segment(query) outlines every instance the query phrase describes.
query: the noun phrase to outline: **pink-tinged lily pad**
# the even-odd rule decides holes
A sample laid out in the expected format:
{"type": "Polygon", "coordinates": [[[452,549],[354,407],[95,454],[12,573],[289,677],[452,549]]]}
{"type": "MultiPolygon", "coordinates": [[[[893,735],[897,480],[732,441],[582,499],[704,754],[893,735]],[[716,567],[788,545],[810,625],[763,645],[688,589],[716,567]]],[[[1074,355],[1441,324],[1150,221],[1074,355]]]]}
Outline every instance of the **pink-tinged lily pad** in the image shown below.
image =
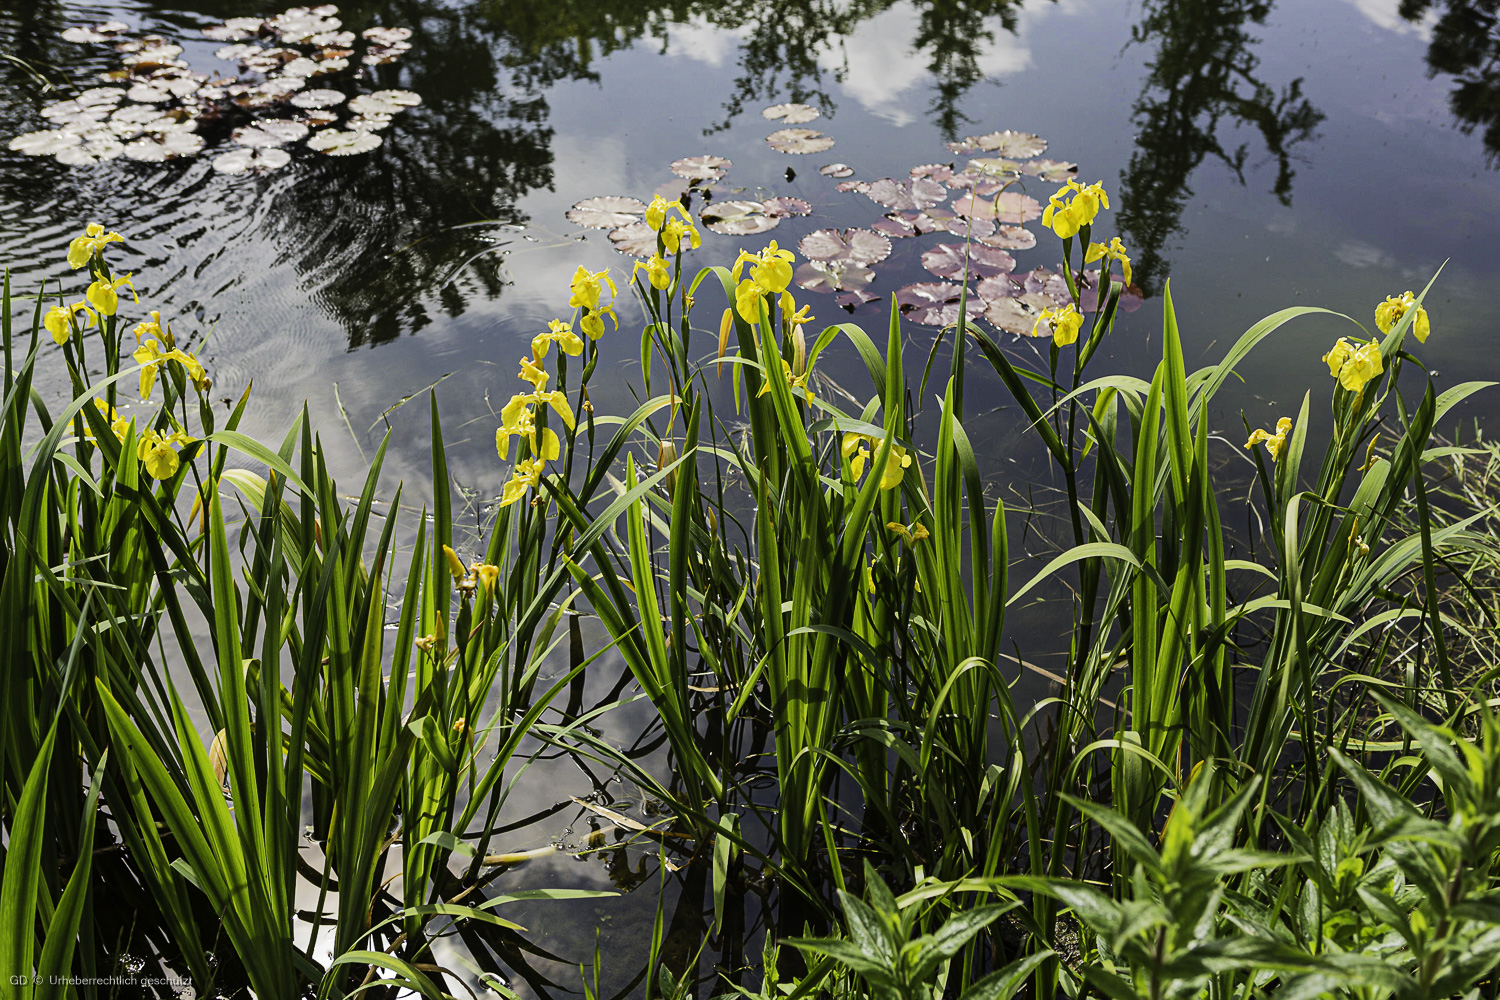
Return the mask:
{"type": "Polygon", "coordinates": [[[940,183],[944,183],[954,175],[953,164],[926,164],[911,168],[909,175],[913,178],[927,178],[940,183]]]}
{"type": "MultiPolygon", "coordinates": [[[[1076,279],[1079,290],[1078,308],[1084,312],[1093,312],[1098,310],[1100,273],[1097,269],[1079,273],[1076,279]]],[[[1127,285],[1120,294],[1119,307],[1122,312],[1129,313],[1133,312],[1143,304],[1143,297],[1139,289],[1127,285]]],[[[1120,274],[1111,274],[1111,289],[1124,286],[1124,280],[1120,274]]],[[[1057,280],[1061,281],[1060,273],[1057,280]]]]}
{"type": "Polygon", "coordinates": [[[732,161],[726,158],[712,155],[702,155],[679,159],[673,162],[670,168],[674,174],[687,180],[706,181],[720,180],[732,165],[732,161]]]}
{"type": "Polygon", "coordinates": [[[967,138],[961,143],[950,143],[949,148],[959,152],[982,151],[995,153],[1000,156],[1020,160],[1027,159],[1038,156],[1047,149],[1047,141],[1033,134],[1009,130],[1004,130],[967,138]]]}
{"type": "Polygon", "coordinates": [[[611,231],[607,236],[615,249],[622,253],[642,258],[649,258],[658,252],[658,242],[657,233],[644,221],[631,223],[611,231]]]}
{"type": "Polygon", "coordinates": [[[835,189],[840,192],[849,193],[849,192],[866,193],[871,186],[869,182],[854,180],[843,181],[836,185],[835,189]]]}
{"type": "Polygon", "coordinates": [[[78,133],[68,130],[59,129],[38,131],[18,135],[9,141],[9,149],[33,156],[54,156],[66,149],[82,144],[83,140],[78,133]]]}
{"type": "Polygon", "coordinates": [[[983,302],[990,303],[1006,298],[1015,298],[1025,294],[1024,282],[1017,280],[1012,274],[1002,273],[988,276],[982,279],[977,285],[976,293],[983,302]]]}
{"type": "Polygon", "coordinates": [[[1078,165],[1070,162],[1043,159],[1029,161],[1020,165],[1023,173],[1049,183],[1063,183],[1076,177],[1078,172],[1078,165]]]}
{"type": "Polygon", "coordinates": [[[946,199],[947,192],[943,185],[934,180],[924,177],[913,177],[904,182],[887,177],[871,183],[865,194],[873,201],[888,208],[899,210],[924,209],[938,204],[946,199]]]}
{"type": "Polygon", "coordinates": [[[897,290],[896,299],[902,314],[914,322],[925,325],[946,326],[957,322],[960,302],[965,286],[949,282],[928,282],[911,284],[897,290]]]}
{"type": "Polygon", "coordinates": [[[366,131],[337,129],[326,129],[315,133],[308,139],[308,148],[334,156],[348,156],[371,151],[382,144],[382,137],[376,133],[366,131]]]}
{"type": "Polygon", "coordinates": [[[1072,296],[1064,276],[1059,272],[1042,265],[1020,276],[1026,292],[1042,294],[1056,304],[1065,304],[1072,301],[1072,296]]]}
{"type": "Polygon", "coordinates": [[[870,230],[857,229],[821,229],[808,234],[800,241],[798,249],[803,256],[814,261],[838,261],[868,265],[877,263],[885,259],[891,253],[891,243],[886,237],[870,230]]]}
{"type": "Polygon", "coordinates": [[[112,41],[122,32],[129,30],[129,26],[117,21],[102,22],[89,27],[74,27],[66,29],[61,33],[61,38],[66,41],[81,44],[99,43],[112,41]]]}
{"type": "Polygon", "coordinates": [[[726,235],[753,235],[774,229],[779,223],[779,218],[767,215],[761,202],[745,201],[726,201],[712,204],[704,208],[700,216],[705,226],[714,232],[726,235]]]}
{"type": "Polygon", "coordinates": [[[586,199],[574,205],[566,214],[568,220],[576,225],[603,230],[616,229],[640,220],[647,206],[636,198],[622,196],[601,196],[586,199]]]}
{"type": "Polygon", "coordinates": [[[819,168],[820,175],[836,178],[845,178],[854,175],[854,169],[848,165],[843,163],[830,163],[819,168]]]}
{"type": "Polygon", "coordinates": [[[766,140],[773,150],[786,154],[800,155],[826,151],[836,144],[832,138],[814,130],[800,127],[782,129],[772,133],[766,140]]]}
{"type": "Polygon", "coordinates": [[[1039,202],[1035,199],[1017,192],[1006,191],[992,197],[977,197],[973,192],[956,200],[953,204],[953,209],[956,213],[978,219],[989,219],[1005,225],[1020,225],[1038,218],[1042,212],[1039,202]]]}
{"type": "Polygon", "coordinates": [[[987,302],[983,314],[985,319],[1002,331],[1022,336],[1049,336],[1050,331],[1038,334],[1036,330],[1036,321],[1042,311],[1055,305],[1053,300],[1039,293],[1029,292],[1013,297],[1000,298],[987,302]]]}
{"type": "Polygon", "coordinates": [[[918,231],[912,223],[901,214],[897,213],[891,213],[872,224],[871,229],[886,236],[894,238],[907,238],[919,235],[918,231]]]}
{"type": "Polygon", "coordinates": [[[816,293],[830,293],[863,289],[873,282],[875,275],[873,270],[860,264],[848,261],[822,261],[812,260],[799,265],[794,274],[794,278],[799,287],[816,293]]]}
{"type": "Polygon", "coordinates": [[[805,104],[795,103],[784,103],[771,106],[762,111],[762,116],[769,120],[779,120],[788,125],[798,125],[815,119],[821,116],[821,110],[805,104]]]}
{"type": "Polygon", "coordinates": [[[921,262],[925,268],[937,276],[947,278],[962,278],[965,274],[986,276],[1014,271],[1016,260],[1006,251],[977,244],[969,246],[967,253],[962,245],[945,243],[923,253],[921,262]]]}
{"type": "Polygon", "coordinates": [[[240,147],[224,153],[214,158],[212,165],[215,171],[228,174],[236,174],[250,172],[261,173],[281,168],[290,162],[290,155],[286,150],[278,148],[262,148],[240,147]]]}
{"type": "Polygon", "coordinates": [[[980,237],[980,241],[988,246],[1009,250],[1022,250],[1034,248],[1038,240],[1034,233],[1019,226],[1001,225],[995,234],[980,237]]]}
{"type": "Polygon", "coordinates": [[[766,215],[778,218],[784,218],[798,216],[809,216],[812,211],[812,206],[805,200],[792,197],[776,197],[765,200],[762,204],[766,215]]]}
{"type": "Polygon", "coordinates": [[[871,294],[861,288],[848,291],[836,296],[836,303],[847,310],[852,311],[859,306],[876,300],[877,296],[871,294]]]}

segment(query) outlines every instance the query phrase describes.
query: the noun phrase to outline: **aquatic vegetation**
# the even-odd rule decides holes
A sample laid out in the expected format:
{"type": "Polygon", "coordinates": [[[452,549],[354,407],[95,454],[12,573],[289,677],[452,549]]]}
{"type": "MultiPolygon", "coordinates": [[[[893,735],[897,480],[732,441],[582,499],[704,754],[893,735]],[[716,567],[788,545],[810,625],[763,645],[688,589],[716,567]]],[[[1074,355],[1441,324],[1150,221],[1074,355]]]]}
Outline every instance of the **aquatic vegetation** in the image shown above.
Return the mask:
{"type": "Polygon", "coordinates": [[[380,65],[396,60],[409,46],[410,29],[375,27],[363,32],[365,55],[353,64],[359,39],[341,26],[335,5],[293,8],[269,18],[239,17],[202,29],[205,38],[234,42],[215,51],[215,58],[236,64],[237,74],[204,73],[182,58],[183,47],[160,35],[129,36],[129,27],[118,22],[64,30],[62,39],[82,45],[110,44],[120,55],[121,68],[104,72],[101,85],[41,108],[40,114],[55,127],[14,136],[8,148],[35,156],[49,155],[68,165],[90,165],[123,156],[143,162],[161,162],[192,157],[218,145],[228,123],[230,143],[266,152],[232,149],[214,158],[215,171],[226,174],[261,173],[288,165],[292,154],[268,150],[307,139],[309,149],[341,157],[371,151],[383,142],[378,132],[389,125],[393,116],[420,103],[420,95],[402,89],[350,95],[345,91],[358,80],[350,65],[380,65]],[[340,111],[353,112],[343,119],[345,130],[316,131],[339,122],[340,111]]]}

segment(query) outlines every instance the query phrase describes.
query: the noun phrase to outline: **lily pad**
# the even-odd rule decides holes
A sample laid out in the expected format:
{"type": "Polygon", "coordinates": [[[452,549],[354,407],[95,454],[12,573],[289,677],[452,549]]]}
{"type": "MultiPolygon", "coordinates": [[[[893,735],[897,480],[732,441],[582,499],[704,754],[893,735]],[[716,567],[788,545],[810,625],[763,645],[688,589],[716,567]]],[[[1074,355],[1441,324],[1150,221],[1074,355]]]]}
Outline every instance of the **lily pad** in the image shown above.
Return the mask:
{"type": "Polygon", "coordinates": [[[126,144],[123,151],[125,156],[142,162],[161,162],[166,160],[196,155],[205,145],[203,137],[188,129],[177,128],[169,131],[150,134],[126,144]]]}
{"type": "Polygon", "coordinates": [[[331,107],[340,104],[345,100],[345,96],[338,91],[327,89],[314,89],[301,92],[292,97],[290,102],[293,106],[304,109],[318,109],[331,107]]]}
{"type": "Polygon", "coordinates": [[[885,178],[872,182],[864,193],[872,200],[888,208],[899,210],[923,209],[939,204],[947,198],[947,192],[943,185],[927,177],[913,177],[903,182],[890,178],[885,178]]]}
{"type": "Polygon", "coordinates": [[[842,262],[869,265],[883,261],[890,254],[892,247],[888,238],[871,230],[856,229],[821,229],[808,234],[800,241],[798,249],[803,256],[813,261],[842,262]]]}
{"type": "Polygon", "coordinates": [[[313,35],[306,39],[306,44],[323,48],[335,48],[344,49],[354,44],[356,37],[351,31],[329,31],[313,35]]]}
{"type": "Polygon", "coordinates": [[[583,200],[573,206],[566,214],[569,221],[584,227],[605,230],[616,229],[639,221],[647,206],[636,198],[621,196],[601,196],[583,200]]]}
{"type": "Polygon", "coordinates": [[[64,30],[61,34],[61,38],[66,41],[82,44],[92,44],[112,41],[121,33],[129,30],[129,26],[123,23],[115,21],[109,21],[86,27],[72,27],[64,30]]]}
{"type": "Polygon", "coordinates": [[[9,149],[29,155],[37,156],[56,155],[66,149],[80,145],[83,141],[82,137],[75,132],[60,129],[29,132],[15,137],[9,141],[9,149]]]}
{"type": "Polygon", "coordinates": [[[1002,273],[988,276],[980,280],[976,288],[976,293],[981,300],[988,304],[1007,298],[1016,298],[1026,293],[1024,283],[1010,274],[1002,273]]]}
{"type": "Polygon", "coordinates": [[[723,157],[711,155],[702,155],[674,160],[670,168],[674,174],[685,179],[695,181],[715,181],[721,179],[732,165],[732,161],[723,157]]]}
{"type": "Polygon", "coordinates": [[[779,218],[810,215],[813,207],[805,200],[793,197],[776,197],[765,200],[762,204],[767,215],[779,218]]]}
{"type": "Polygon", "coordinates": [[[923,325],[946,326],[957,322],[960,300],[964,291],[964,286],[950,282],[928,282],[911,284],[897,290],[896,299],[901,312],[912,321],[923,325]]]}
{"type": "Polygon", "coordinates": [[[337,129],[326,129],[313,134],[308,141],[308,148],[334,156],[346,156],[367,152],[381,146],[382,137],[376,133],[366,131],[337,129]]]}
{"type": "Polygon", "coordinates": [[[992,197],[980,197],[971,192],[953,202],[953,209],[957,214],[976,219],[987,219],[1006,225],[1020,225],[1038,218],[1043,211],[1036,199],[1016,192],[1006,191],[992,197]]]}
{"type": "Polygon", "coordinates": [[[952,164],[927,164],[914,167],[908,172],[911,178],[929,178],[934,181],[942,183],[952,177],[954,173],[952,164]]]}
{"type": "Polygon", "coordinates": [[[836,185],[836,190],[842,192],[850,192],[865,193],[870,189],[871,185],[869,182],[857,180],[845,180],[836,185]]]}
{"type": "Polygon", "coordinates": [[[382,90],[370,94],[356,96],[349,101],[349,108],[357,114],[374,114],[393,115],[421,103],[420,95],[414,92],[402,90],[382,90]]]}
{"type": "Polygon", "coordinates": [[[396,61],[407,51],[411,48],[410,43],[403,42],[388,46],[379,46],[371,45],[362,58],[362,64],[369,66],[375,66],[388,64],[396,61]]]}
{"type": "Polygon", "coordinates": [[[860,305],[870,302],[875,301],[877,297],[867,292],[862,288],[847,291],[837,296],[835,301],[841,306],[848,310],[852,311],[860,305]]]}
{"type": "Polygon", "coordinates": [[[352,130],[379,131],[386,129],[393,123],[394,119],[392,115],[373,114],[371,115],[356,115],[349,118],[346,123],[346,127],[352,130]]]}
{"type": "Polygon", "coordinates": [[[812,260],[799,265],[794,274],[794,279],[800,288],[819,293],[849,292],[861,290],[874,281],[875,271],[860,264],[848,261],[822,261],[812,260]]]}
{"type": "Polygon", "coordinates": [[[833,147],[835,143],[832,138],[814,130],[799,127],[782,129],[772,133],[766,140],[772,149],[782,153],[799,155],[825,151],[833,147]]]}
{"type": "Polygon", "coordinates": [[[1055,306],[1055,302],[1046,296],[1035,292],[1026,292],[1018,296],[999,298],[987,303],[983,313],[985,319],[1002,331],[1022,336],[1040,336],[1035,331],[1036,321],[1042,310],[1055,306]]]}
{"type": "Polygon", "coordinates": [[[260,18],[248,17],[227,18],[222,24],[203,27],[200,32],[207,38],[218,41],[238,41],[258,36],[265,22],[260,18]]]}
{"type": "Polygon", "coordinates": [[[407,41],[412,36],[412,29],[405,27],[377,27],[365,29],[362,33],[363,37],[368,41],[376,45],[388,46],[407,41]]]}
{"type": "Polygon", "coordinates": [[[819,168],[820,175],[836,178],[844,178],[852,176],[855,171],[851,166],[843,163],[830,163],[819,168]]]}
{"type": "Polygon", "coordinates": [[[235,129],[231,136],[232,140],[241,146],[261,148],[269,148],[301,140],[308,135],[309,129],[306,125],[285,119],[273,119],[260,122],[253,126],[247,126],[235,129]]]}
{"type": "Polygon", "coordinates": [[[642,258],[648,258],[656,254],[658,249],[657,233],[644,221],[638,221],[621,227],[610,232],[608,238],[615,249],[622,253],[642,258]]]}
{"type": "Polygon", "coordinates": [[[715,232],[726,235],[753,235],[771,230],[779,224],[780,219],[766,214],[762,203],[747,201],[727,201],[715,203],[704,208],[700,217],[706,227],[715,232]]]}
{"type": "Polygon", "coordinates": [[[782,103],[767,108],[762,111],[763,118],[770,120],[779,120],[788,125],[798,125],[815,119],[821,116],[821,111],[814,107],[799,103],[782,103]]]}
{"type": "Polygon", "coordinates": [[[124,145],[115,140],[99,138],[85,141],[79,145],[63,149],[56,154],[57,161],[72,166],[84,166],[118,158],[124,151],[124,145]]]}
{"type": "Polygon", "coordinates": [[[962,278],[966,272],[971,275],[986,276],[1013,271],[1016,266],[1015,258],[1005,251],[980,244],[971,245],[966,253],[964,247],[958,244],[944,243],[922,254],[922,265],[930,272],[940,277],[951,278],[962,278]]]}
{"type": "Polygon", "coordinates": [[[242,43],[238,43],[221,47],[214,52],[215,58],[229,62],[242,62],[266,51],[261,45],[242,43]]]}
{"type": "Polygon", "coordinates": [[[1021,171],[1027,175],[1049,183],[1063,183],[1076,177],[1078,172],[1078,164],[1047,159],[1029,161],[1020,165],[1021,171]]]}
{"type": "Polygon", "coordinates": [[[895,238],[907,238],[919,235],[918,231],[912,222],[899,213],[890,213],[871,225],[871,229],[885,236],[895,238]]]}
{"type": "Polygon", "coordinates": [[[290,162],[290,155],[286,150],[278,148],[261,148],[241,147],[222,154],[212,161],[213,168],[220,173],[235,174],[249,172],[264,172],[281,168],[290,162]]]}
{"type": "Polygon", "coordinates": [[[957,152],[983,151],[996,153],[1000,156],[1020,160],[1039,156],[1047,147],[1047,141],[1033,134],[1009,130],[1005,130],[967,138],[960,143],[950,143],[949,148],[957,152]]]}
{"type": "Polygon", "coordinates": [[[995,234],[981,237],[979,241],[988,246],[1009,250],[1017,249],[1021,250],[1030,249],[1036,246],[1037,238],[1035,234],[1030,231],[1019,226],[1002,225],[995,234]]]}
{"type": "Polygon", "coordinates": [[[81,107],[117,106],[125,98],[125,91],[117,87],[97,87],[83,90],[73,100],[81,107]]]}

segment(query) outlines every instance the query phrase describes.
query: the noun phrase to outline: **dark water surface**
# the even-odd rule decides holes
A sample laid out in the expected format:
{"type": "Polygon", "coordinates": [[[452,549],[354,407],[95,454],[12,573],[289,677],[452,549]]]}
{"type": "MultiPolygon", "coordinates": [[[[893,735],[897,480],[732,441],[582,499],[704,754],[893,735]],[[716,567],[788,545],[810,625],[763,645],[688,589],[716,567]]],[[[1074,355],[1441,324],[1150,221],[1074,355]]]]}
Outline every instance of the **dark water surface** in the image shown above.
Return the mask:
{"type": "MultiPolygon", "coordinates": [[[[868,181],[951,158],[944,141],[1003,128],[1036,132],[1051,141],[1046,156],[1078,162],[1083,181],[1103,180],[1113,205],[1095,231],[1120,235],[1132,252],[1145,306],[1123,319],[1091,373],[1149,374],[1159,348],[1162,294],[1170,277],[1190,365],[1211,362],[1255,319],[1286,304],[1322,304],[1366,322],[1383,296],[1418,289],[1448,260],[1428,303],[1434,334],[1421,353],[1442,388],[1464,379],[1500,379],[1491,308],[1500,289],[1500,74],[1500,28],[1482,0],[1144,0],[945,0],[646,5],[635,0],[343,3],[345,26],[409,25],[415,48],[398,64],[377,68],[366,87],[405,87],[423,95],[373,153],[340,160],[302,151],[285,170],[263,177],[217,175],[203,156],[189,162],[72,167],[0,149],[0,259],[24,291],[46,277],[77,281],[61,260],[68,239],[88,221],[102,221],[130,237],[112,258],[135,274],[144,307],[160,309],[197,343],[225,397],[254,382],[249,431],[279,435],[305,399],[333,452],[331,465],[350,487],[383,430],[382,411],[439,380],[453,473],[480,512],[509,474],[493,450],[494,410],[515,390],[515,363],[550,317],[567,314],[567,280],[575,267],[630,269],[601,232],[573,227],[563,213],[586,196],[620,194],[649,200],[675,158],[710,153],[735,161],[724,187],[807,199],[814,213],[758,238],[706,237],[692,264],[729,263],[739,246],[792,245],[814,227],[868,225],[884,210],[816,173],[821,164],[842,160],[868,181]],[[838,140],[828,153],[785,157],[766,148],[765,105],[801,100],[823,109],[814,126],[838,140]]],[[[0,0],[0,52],[25,60],[48,77],[87,86],[112,53],[59,40],[63,28],[114,19],[185,42],[195,69],[226,68],[196,29],[230,16],[275,14],[280,8],[246,2],[88,3],[0,0]]],[[[1219,399],[1218,428],[1234,446],[1244,440],[1240,416],[1266,427],[1313,391],[1313,413],[1326,413],[1332,382],[1319,358],[1345,329],[1330,320],[1300,322],[1261,347],[1219,399]]],[[[577,989],[572,964],[590,959],[596,918],[616,961],[605,983],[622,989],[639,970],[655,904],[655,862],[637,895],[575,909],[531,907],[523,917],[566,962],[528,959],[566,989],[577,989]]],[[[974,407],[982,460],[1018,493],[1044,476],[1042,453],[992,379],[969,388],[974,407]]],[[[425,404],[395,412],[391,474],[407,481],[409,496],[431,495],[425,404]]],[[[0,139],[42,128],[40,85],[19,67],[0,62],[0,139]]],[[[639,367],[631,306],[592,395],[602,412],[622,412],[639,367]]],[[[631,885],[638,856],[611,861],[538,863],[529,876],[569,885],[631,885]]],[[[940,239],[900,240],[871,291],[882,296],[925,275],[918,256],[940,239]]],[[[1046,233],[1035,250],[1016,253],[1023,269],[1056,263],[1056,242],[1046,233]]],[[[801,293],[824,323],[849,319],[828,297],[801,293]]],[[[863,396],[851,359],[832,357],[827,370],[863,396]]],[[[566,816],[529,831],[522,849],[563,833],[566,816]]],[[[881,301],[857,308],[853,321],[883,330],[881,301]]],[[[1494,418],[1500,394],[1468,405],[1465,417],[1494,418]]],[[[933,329],[910,326],[912,350],[925,352],[933,329]]],[[[1030,182],[1029,192],[1044,201],[1054,185],[1030,182]]]]}

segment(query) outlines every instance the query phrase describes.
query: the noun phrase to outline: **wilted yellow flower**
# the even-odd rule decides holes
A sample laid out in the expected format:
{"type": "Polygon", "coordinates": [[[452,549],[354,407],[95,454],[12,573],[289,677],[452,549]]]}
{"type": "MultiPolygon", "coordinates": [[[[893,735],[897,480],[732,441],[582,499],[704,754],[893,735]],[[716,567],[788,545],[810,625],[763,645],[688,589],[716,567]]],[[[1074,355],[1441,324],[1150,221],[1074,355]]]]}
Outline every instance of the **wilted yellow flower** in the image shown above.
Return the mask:
{"type": "Polygon", "coordinates": [[[548,330],[535,336],[531,343],[533,357],[538,361],[546,358],[553,342],[557,343],[561,351],[573,356],[580,356],[584,344],[572,329],[571,325],[563,321],[554,319],[550,321],[548,330]]]}
{"type": "Polygon", "coordinates": [[[1059,191],[1052,195],[1042,217],[1043,224],[1053,229],[1060,238],[1068,238],[1074,235],[1085,225],[1091,224],[1101,208],[1109,208],[1108,197],[1101,182],[1086,186],[1081,185],[1075,180],[1070,180],[1059,191]]]}
{"type": "Polygon", "coordinates": [[[1066,346],[1076,342],[1084,318],[1070,302],[1065,307],[1044,309],[1034,323],[1032,336],[1040,337],[1051,335],[1058,346],[1066,346]]]}
{"type": "Polygon", "coordinates": [[[1356,346],[1351,344],[1344,338],[1340,339],[1323,359],[1329,366],[1331,375],[1337,378],[1344,388],[1352,392],[1361,391],[1365,384],[1379,376],[1384,370],[1378,342],[1373,341],[1356,346]]]}
{"type": "MultiPolygon", "coordinates": [[[[800,392],[809,403],[814,402],[815,396],[809,385],[810,373],[804,372],[799,376],[794,373],[791,364],[783,358],[780,361],[786,383],[793,392],[800,392]]],[[[770,382],[766,381],[757,395],[764,395],[770,391],[770,382]]]]}
{"type": "Polygon", "coordinates": [[[1259,429],[1252,432],[1245,446],[1248,450],[1258,443],[1264,442],[1274,461],[1279,461],[1279,457],[1285,445],[1286,438],[1292,426],[1292,420],[1287,417],[1283,417],[1278,420],[1275,433],[1267,430],[1259,429]]]}
{"type": "Polygon", "coordinates": [[[79,302],[69,306],[55,306],[50,308],[43,321],[43,326],[51,335],[56,344],[63,345],[69,340],[77,313],[81,312],[86,315],[86,325],[91,326],[97,322],[97,318],[86,302],[79,302]]]}
{"type": "Polygon", "coordinates": [[[133,289],[130,274],[112,281],[96,280],[90,284],[85,293],[86,300],[100,313],[105,316],[112,316],[118,311],[118,288],[128,285],[133,289]]]}
{"type": "Polygon", "coordinates": [[[670,270],[665,260],[658,255],[652,255],[647,262],[639,262],[635,264],[633,275],[645,270],[650,285],[659,290],[664,290],[669,287],[671,280],[670,270]]]}
{"type": "MultiPolygon", "coordinates": [[[[866,462],[882,444],[879,438],[855,433],[846,433],[842,439],[841,454],[849,463],[853,478],[857,481],[863,477],[866,462]]],[[[893,442],[880,483],[881,490],[893,489],[900,484],[905,469],[911,465],[911,458],[903,447],[893,442]]]]}
{"type": "Polygon", "coordinates": [[[480,598],[487,603],[496,597],[500,572],[498,567],[490,564],[476,563],[469,568],[478,583],[480,592],[480,598]]]}
{"type": "Polygon", "coordinates": [[[888,522],[885,527],[892,531],[902,538],[909,546],[913,546],[918,542],[926,539],[931,535],[925,526],[919,523],[915,523],[909,527],[898,522],[888,522]]]}
{"type": "Polygon", "coordinates": [[[505,486],[502,493],[501,506],[509,506],[522,498],[527,490],[539,484],[545,461],[538,459],[523,459],[517,462],[512,478],[505,486]]]}
{"type": "Polygon", "coordinates": [[[1131,261],[1119,237],[1113,237],[1108,245],[1092,242],[1088,246],[1084,259],[1086,263],[1091,263],[1102,258],[1106,258],[1110,261],[1116,261],[1121,262],[1125,284],[1129,286],[1132,282],[1132,268],[1131,261]]]}
{"type": "Polygon", "coordinates": [[[794,330],[810,321],[814,318],[810,315],[810,305],[805,305],[798,309],[793,298],[789,292],[782,291],[779,301],[783,315],[784,327],[789,330],[794,330]]]}
{"type": "Polygon", "coordinates": [[[102,225],[95,223],[89,223],[83,235],[71,241],[67,256],[68,263],[75,270],[85,266],[109,243],[124,241],[123,236],[116,232],[106,232],[102,225]]]}
{"type": "Polygon", "coordinates": [[[1390,296],[1376,308],[1375,315],[1377,326],[1382,334],[1386,334],[1414,307],[1418,310],[1411,329],[1419,342],[1424,344],[1430,332],[1430,322],[1425,308],[1417,305],[1415,297],[1411,291],[1406,291],[1400,297],[1390,296]]]}

